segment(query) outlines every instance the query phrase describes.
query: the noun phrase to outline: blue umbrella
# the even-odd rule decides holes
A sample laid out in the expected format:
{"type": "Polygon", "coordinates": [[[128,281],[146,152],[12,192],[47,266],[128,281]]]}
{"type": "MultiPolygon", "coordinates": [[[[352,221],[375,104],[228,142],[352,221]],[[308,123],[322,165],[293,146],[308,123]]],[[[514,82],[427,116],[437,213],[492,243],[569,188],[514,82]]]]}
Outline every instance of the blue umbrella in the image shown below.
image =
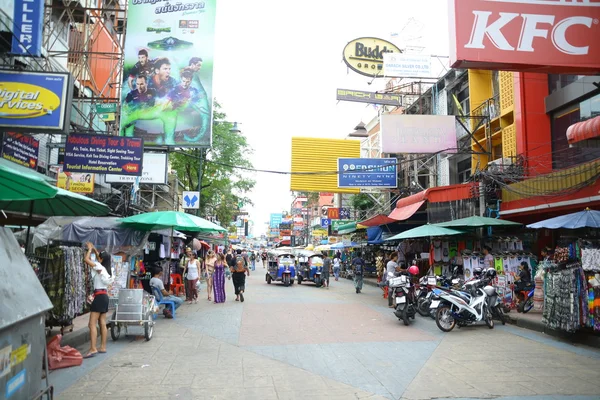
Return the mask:
{"type": "Polygon", "coordinates": [[[539,229],[543,228],[552,229],[561,229],[559,228],[568,229],[591,228],[600,228],[600,211],[592,210],[588,208],[583,211],[565,215],[541,221],[533,224],[527,225],[528,228],[539,229]]]}

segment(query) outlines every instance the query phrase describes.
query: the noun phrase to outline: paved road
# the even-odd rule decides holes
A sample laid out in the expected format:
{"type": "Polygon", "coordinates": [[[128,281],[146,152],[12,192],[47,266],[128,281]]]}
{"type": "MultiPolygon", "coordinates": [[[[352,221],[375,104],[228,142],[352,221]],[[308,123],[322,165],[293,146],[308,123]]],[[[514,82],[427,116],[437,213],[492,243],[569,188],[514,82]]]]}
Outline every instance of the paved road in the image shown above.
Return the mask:
{"type": "Polygon", "coordinates": [[[600,352],[583,347],[577,347],[515,327],[498,326],[493,331],[484,326],[464,328],[445,334],[438,330],[433,320],[418,317],[412,326],[405,327],[392,314],[377,288],[365,287],[362,294],[355,294],[350,281],[333,282],[331,289],[317,288],[310,283],[286,288],[278,284],[266,285],[262,269],[258,269],[250,279],[245,303],[235,302],[230,281],[227,286],[229,300],[223,304],[211,304],[203,297],[198,305],[182,305],[175,320],[158,319],[154,337],[150,342],[134,337],[109,343],[109,353],[87,360],[82,367],[55,371],[49,376],[58,393],[57,399],[261,399],[327,399],[331,400],[364,399],[500,398],[507,399],[600,399],[600,352]]]}

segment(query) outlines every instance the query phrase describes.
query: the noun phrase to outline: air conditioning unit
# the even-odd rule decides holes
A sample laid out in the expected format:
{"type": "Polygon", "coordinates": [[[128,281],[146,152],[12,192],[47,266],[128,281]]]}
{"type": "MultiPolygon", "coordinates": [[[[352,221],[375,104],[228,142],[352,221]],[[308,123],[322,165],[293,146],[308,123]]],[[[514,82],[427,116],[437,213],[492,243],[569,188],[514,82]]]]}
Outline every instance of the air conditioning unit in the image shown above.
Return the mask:
{"type": "Polygon", "coordinates": [[[495,160],[488,163],[488,171],[495,173],[500,173],[504,172],[506,168],[513,164],[512,158],[501,158],[495,160]]]}

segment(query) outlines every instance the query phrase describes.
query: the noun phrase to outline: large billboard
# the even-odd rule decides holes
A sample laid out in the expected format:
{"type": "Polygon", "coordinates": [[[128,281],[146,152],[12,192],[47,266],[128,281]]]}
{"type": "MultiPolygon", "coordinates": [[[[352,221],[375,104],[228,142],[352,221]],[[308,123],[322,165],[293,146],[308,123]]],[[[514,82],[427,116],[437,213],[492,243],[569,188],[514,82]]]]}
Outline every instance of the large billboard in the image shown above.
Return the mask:
{"type": "Polygon", "coordinates": [[[383,54],[388,53],[401,53],[401,50],[394,44],[379,38],[369,37],[361,37],[347,43],[343,51],[343,59],[349,69],[360,74],[372,77],[383,77],[383,54]]]}
{"type": "Polygon", "coordinates": [[[214,40],[216,0],[182,0],[174,3],[140,0],[129,0],[127,24],[127,36],[124,53],[124,75],[120,127],[121,136],[142,137],[147,145],[207,147],[212,144],[212,117],[214,40]]]}
{"type": "Polygon", "coordinates": [[[449,0],[450,60],[452,67],[461,68],[512,70],[562,74],[597,74],[600,70],[600,0],[573,1],[545,0],[449,0]]]}
{"type": "Polygon", "coordinates": [[[381,123],[381,140],[382,152],[388,154],[411,153],[436,153],[440,152],[449,153],[455,153],[457,149],[456,122],[454,116],[423,115],[383,114],[380,119],[381,123]]]}
{"type": "Polygon", "coordinates": [[[338,175],[338,186],[346,188],[350,187],[375,188],[397,188],[397,158],[338,158],[338,169],[340,172],[338,175]]]}
{"type": "Polygon", "coordinates": [[[0,70],[0,129],[24,132],[67,133],[69,125],[71,92],[70,77],[68,73],[33,72],[4,70],[0,70]]]}
{"type": "Polygon", "coordinates": [[[338,158],[360,158],[360,140],[329,139],[300,137],[292,137],[291,191],[308,192],[350,193],[355,194],[361,191],[357,188],[338,188],[338,158]]]}

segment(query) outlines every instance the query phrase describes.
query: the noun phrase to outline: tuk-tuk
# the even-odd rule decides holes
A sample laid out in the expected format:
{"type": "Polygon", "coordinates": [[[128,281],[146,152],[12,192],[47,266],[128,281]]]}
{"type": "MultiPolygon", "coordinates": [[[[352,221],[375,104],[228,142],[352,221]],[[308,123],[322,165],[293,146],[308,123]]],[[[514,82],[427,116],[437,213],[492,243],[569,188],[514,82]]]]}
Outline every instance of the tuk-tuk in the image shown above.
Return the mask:
{"type": "Polygon", "coordinates": [[[295,256],[294,254],[286,252],[270,252],[268,255],[268,267],[266,275],[266,280],[267,284],[271,284],[272,281],[281,282],[286,286],[293,284],[296,277],[295,256]]]}
{"type": "Polygon", "coordinates": [[[305,255],[306,262],[300,263],[302,267],[299,266],[298,277],[298,283],[300,284],[304,281],[310,281],[315,283],[318,288],[323,284],[321,279],[323,268],[323,255],[319,253],[310,252],[313,254],[305,255]]]}

